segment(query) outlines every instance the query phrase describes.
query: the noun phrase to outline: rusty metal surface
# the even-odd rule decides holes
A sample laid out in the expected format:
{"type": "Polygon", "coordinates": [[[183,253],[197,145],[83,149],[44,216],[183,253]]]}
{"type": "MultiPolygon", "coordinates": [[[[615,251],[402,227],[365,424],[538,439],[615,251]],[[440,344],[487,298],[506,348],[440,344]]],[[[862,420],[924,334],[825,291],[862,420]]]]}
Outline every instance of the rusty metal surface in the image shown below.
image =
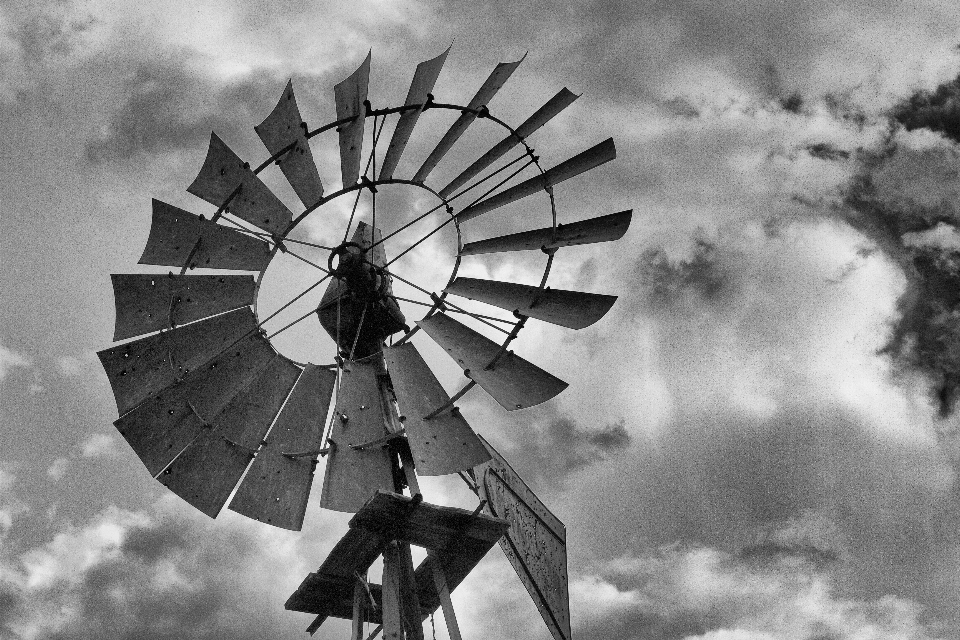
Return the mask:
{"type": "Polygon", "coordinates": [[[163,274],[112,274],[116,311],[114,341],[173,327],[252,304],[254,300],[255,281],[251,275],[185,275],[163,274]]]}
{"type": "Polygon", "coordinates": [[[545,172],[498,193],[461,211],[456,217],[463,222],[536,193],[548,187],[553,186],[612,160],[617,156],[612,137],[553,167],[545,172]]]}
{"type": "Polygon", "coordinates": [[[377,490],[393,491],[394,486],[390,457],[384,446],[376,445],[359,450],[351,447],[372,442],[387,436],[379,383],[377,366],[373,363],[345,361],[343,366],[331,433],[331,450],[328,454],[320,506],[334,511],[357,512],[377,490]]]}
{"type": "Polygon", "coordinates": [[[193,214],[184,210],[154,199],[152,223],[148,240],[138,264],[176,267],[181,268],[190,260],[189,267],[259,271],[265,269],[271,257],[270,249],[267,243],[193,214]]]}
{"type": "Polygon", "coordinates": [[[338,128],[341,164],[342,186],[345,188],[354,185],[359,177],[365,120],[365,107],[363,103],[367,98],[371,58],[370,52],[364,61],[354,73],[334,87],[337,118],[339,120],[355,116],[361,116],[352,122],[338,128]]]}
{"type": "Polygon", "coordinates": [[[520,139],[525,139],[548,122],[576,100],[579,96],[563,88],[546,103],[525,121],[515,129],[517,136],[509,135],[493,147],[438,192],[443,196],[447,197],[500,158],[520,143],[520,139]]]}
{"type": "Polygon", "coordinates": [[[442,475],[467,470],[489,459],[488,452],[458,410],[452,408],[428,420],[423,418],[449,401],[449,397],[412,343],[408,342],[398,346],[385,349],[384,354],[402,416],[409,445],[415,461],[417,473],[421,475],[442,475]]]}
{"type": "MultiPolygon", "coordinates": [[[[423,182],[476,118],[477,114],[469,112],[463,112],[448,130],[424,162],[413,178],[413,182],[423,182]]],[[[499,63],[466,107],[475,110],[487,105],[511,76],[523,59],[510,63],[499,63]]]]}
{"type": "MultiPolygon", "coordinates": [[[[402,112],[398,120],[380,170],[379,180],[391,179],[407,143],[420,116],[422,108],[402,112]]],[[[431,93],[450,49],[449,48],[436,58],[422,62],[418,64],[405,101],[404,105],[423,104],[427,101],[427,95],[431,93]]]]}
{"type": "Polygon", "coordinates": [[[288,81],[279,101],[273,111],[258,125],[253,127],[272,156],[276,154],[291,144],[295,144],[294,148],[283,155],[277,164],[303,204],[308,207],[314,204],[322,198],[323,188],[306,134],[306,130],[292,89],[292,81],[288,81]]]}
{"type": "Polygon", "coordinates": [[[571,640],[569,609],[567,562],[564,525],[538,498],[500,454],[484,440],[492,459],[475,470],[482,498],[487,501],[486,510],[493,516],[503,518],[511,523],[500,545],[536,605],[548,627],[556,640],[571,640]]]}
{"type": "Polygon", "coordinates": [[[619,240],[626,232],[632,219],[632,210],[620,212],[567,224],[557,224],[556,232],[550,227],[497,237],[466,244],[460,252],[461,256],[514,251],[539,250],[619,240]]]}
{"type": "Polygon", "coordinates": [[[98,354],[114,393],[119,412],[121,416],[142,402],[185,376],[191,371],[213,357],[256,328],[256,320],[252,311],[245,307],[231,312],[100,351],[98,354]]]}
{"type": "Polygon", "coordinates": [[[446,315],[441,313],[416,323],[464,369],[466,374],[508,411],[530,407],[551,399],[564,390],[568,384],[520,357],[508,351],[501,356],[491,370],[486,368],[500,351],[500,345],[446,315]]]}
{"type": "Polygon", "coordinates": [[[303,371],[262,447],[255,458],[230,504],[230,509],[254,519],[285,529],[300,530],[306,509],[326,418],[336,374],[327,369],[308,364],[303,371]],[[305,454],[292,456],[286,454],[305,454]]]}
{"type": "Polygon", "coordinates": [[[254,333],[219,355],[190,372],[181,381],[169,386],[118,419],[115,426],[141,460],[152,475],[156,476],[179,454],[206,430],[213,429],[213,420],[227,405],[273,358],[275,353],[265,337],[254,333]]]}
{"type": "Polygon", "coordinates": [[[199,173],[187,191],[218,207],[222,206],[239,187],[239,191],[230,201],[227,210],[252,224],[273,234],[281,234],[292,221],[292,213],[259,178],[217,135],[213,133],[204,163],[199,173]]]}
{"type": "Polygon", "coordinates": [[[608,312],[617,299],[615,296],[537,287],[512,283],[469,278],[458,278],[444,290],[453,295],[483,302],[509,311],[573,329],[582,329],[596,322],[608,312]]]}

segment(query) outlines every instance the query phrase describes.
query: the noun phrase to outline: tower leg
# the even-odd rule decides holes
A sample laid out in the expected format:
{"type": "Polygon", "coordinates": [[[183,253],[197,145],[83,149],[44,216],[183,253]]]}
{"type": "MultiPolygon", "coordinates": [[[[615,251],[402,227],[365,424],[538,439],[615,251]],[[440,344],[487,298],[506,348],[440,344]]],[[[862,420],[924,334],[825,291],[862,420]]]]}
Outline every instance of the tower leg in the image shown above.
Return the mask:
{"type": "Polygon", "coordinates": [[[434,581],[440,601],[450,640],[462,640],[458,624],[452,603],[450,592],[446,581],[446,577],[438,557],[431,553],[434,581]]]}
{"type": "Polygon", "coordinates": [[[353,606],[353,615],[351,640],[364,640],[363,629],[366,600],[366,593],[364,587],[358,580],[355,585],[354,589],[353,606]]]}
{"type": "Polygon", "coordinates": [[[392,541],[386,547],[383,553],[382,602],[383,636],[385,640],[403,640],[401,608],[400,554],[397,541],[392,541]]]}

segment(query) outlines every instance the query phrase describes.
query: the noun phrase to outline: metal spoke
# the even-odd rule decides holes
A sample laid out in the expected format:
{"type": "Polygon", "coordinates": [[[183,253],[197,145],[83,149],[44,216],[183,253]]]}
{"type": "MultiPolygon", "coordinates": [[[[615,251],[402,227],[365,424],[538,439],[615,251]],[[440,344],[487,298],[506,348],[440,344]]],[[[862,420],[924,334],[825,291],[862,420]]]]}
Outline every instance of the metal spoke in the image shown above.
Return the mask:
{"type": "MultiPolygon", "coordinates": [[[[498,331],[509,334],[510,332],[486,320],[482,317],[478,317],[478,315],[468,311],[452,303],[447,300],[443,300],[443,304],[462,313],[469,315],[480,322],[498,331]]],[[[390,272],[391,276],[408,285],[415,288],[433,298],[434,294],[414,283],[405,279],[394,272],[390,272]]]]}
{"type": "MultiPolygon", "coordinates": [[[[511,325],[516,322],[512,320],[508,320],[491,316],[464,311],[457,309],[451,309],[451,312],[465,314],[477,318],[482,318],[511,325]]],[[[435,305],[394,295],[389,295],[395,300],[426,307],[431,307],[435,305]]]]}
{"type": "Polygon", "coordinates": [[[317,312],[318,310],[314,309],[301,316],[297,319],[289,323],[280,329],[271,334],[267,335],[267,340],[272,338],[317,312]]]}
{"type": "MultiPolygon", "coordinates": [[[[374,136],[373,149],[368,159],[364,172],[365,177],[370,168],[371,163],[374,157],[376,149],[376,145],[378,141],[386,120],[385,116],[381,121],[379,129],[376,132],[374,136]]],[[[355,201],[352,210],[344,235],[343,242],[347,241],[352,224],[359,201],[360,195],[363,189],[357,189],[355,201]]]]}
{"type": "Polygon", "coordinates": [[[283,242],[293,243],[312,247],[324,250],[332,251],[335,248],[327,246],[290,238],[285,238],[283,242]]]}
{"type": "Polygon", "coordinates": [[[320,266],[313,262],[287,249],[285,252],[293,257],[306,263],[316,268],[325,274],[330,275],[330,271],[325,268],[320,266]]]}

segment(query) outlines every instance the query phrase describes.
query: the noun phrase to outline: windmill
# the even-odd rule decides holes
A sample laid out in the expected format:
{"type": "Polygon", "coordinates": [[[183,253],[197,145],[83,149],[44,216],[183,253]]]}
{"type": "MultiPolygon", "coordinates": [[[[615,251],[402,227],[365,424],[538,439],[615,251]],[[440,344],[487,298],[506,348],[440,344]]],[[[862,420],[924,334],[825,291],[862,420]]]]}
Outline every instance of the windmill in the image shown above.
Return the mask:
{"type": "Polygon", "coordinates": [[[466,106],[437,102],[432,92],[449,50],[418,66],[403,104],[377,109],[368,98],[371,55],[335,89],[336,120],[312,130],[303,120],[289,82],[274,109],[255,129],[270,156],[253,168],[213,133],[205,161],[188,191],[216,208],[209,218],[154,200],[151,229],[140,264],[177,268],[179,273],[114,274],[117,345],[98,353],[119,406],[115,425],[153,477],[203,513],[215,518],[223,507],[279,528],[301,529],[318,460],[325,459],[319,507],[353,514],[349,530],[317,572],[311,573],[286,603],[288,609],[316,614],[311,633],[329,616],[352,619],[357,640],[364,622],[376,622],[386,638],[423,638],[422,621],[441,607],[452,639],[460,637],[449,594],[498,540],[557,640],[570,639],[564,526],[524,483],[504,458],[468,425],[455,403],[477,385],[508,411],[534,406],[557,396],[568,384],[509,350],[530,318],[578,330],[593,324],[613,306],[615,296],[553,289],[546,285],[558,249],[619,239],[630,225],[630,210],[560,224],[553,186],[615,159],[614,141],[606,140],[546,169],[527,139],[578,98],[564,87],[518,126],[513,128],[486,107],[522,61],[498,64],[466,106]],[[431,291],[392,265],[444,228],[454,230],[456,246],[451,272],[442,291],[431,291]],[[462,262],[478,255],[517,251],[540,252],[545,263],[537,285],[458,277],[462,262]],[[532,195],[550,222],[534,229],[464,243],[460,225],[532,195]],[[277,255],[289,255],[317,269],[317,281],[269,315],[257,311],[265,271],[277,255]],[[429,176],[476,120],[487,120],[502,129],[502,138],[443,186],[433,186],[429,176]],[[332,364],[299,363],[279,353],[270,340],[295,323],[313,321],[335,342],[332,364]],[[453,111],[458,116],[410,179],[395,177],[404,150],[423,113],[453,111]],[[474,511],[424,503],[417,475],[459,474],[481,501],[474,511]],[[304,218],[341,199],[354,202],[341,242],[332,247],[307,241],[297,232],[304,218]],[[450,396],[411,340],[419,331],[447,352],[468,380],[450,396]],[[437,205],[408,219],[376,209],[377,192],[388,185],[401,185],[433,197],[437,205]],[[342,188],[325,191],[310,143],[324,133],[337,136],[342,188]],[[304,207],[296,217],[259,176],[275,164],[304,207]],[[268,334],[266,329],[296,302],[321,292],[307,313],[268,334]],[[368,568],[383,556],[383,585],[368,582],[368,568]],[[427,559],[414,570],[410,544],[428,549],[427,559]],[[396,121],[385,152],[378,142],[386,120],[396,121]],[[361,194],[371,201],[369,222],[356,216],[361,194]],[[401,308],[426,310],[412,327],[401,308]],[[362,151],[369,121],[372,148],[364,165],[362,151]],[[493,310],[479,314],[460,299],[480,302],[493,310]],[[302,256],[307,250],[327,255],[325,263],[302,256]],[[421,300],[396,294],[402,284],[421,300]]]}

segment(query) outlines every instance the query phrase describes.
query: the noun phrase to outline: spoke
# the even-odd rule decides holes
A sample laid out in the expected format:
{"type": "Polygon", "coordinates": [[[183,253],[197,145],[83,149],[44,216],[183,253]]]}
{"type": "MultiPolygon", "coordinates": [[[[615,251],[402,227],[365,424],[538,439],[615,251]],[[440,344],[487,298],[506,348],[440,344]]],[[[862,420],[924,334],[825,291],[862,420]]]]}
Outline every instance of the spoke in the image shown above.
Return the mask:
{"type": "MultiPolygon", "coordinates": [[[[498,331],[506,333],[510,333],[502,328],[462,308],[444,299],[442,304],[450,307],[455,310],[471,316],[478,321],[498,331]]],[[[408,285],[415,288],[433,298],[434,294],[414,283],[391,271],[391,276],[408,285]]]]}
{"type": "Polygon", "coordinates": [[[300,240],[297,240],[289,238],[285,238],[283,242],[299,244],[312,247],[324,250],[332,251],[335,248],[300,240]]]}
{"type": "Polygon", "coordinates": [[[388,267],[425,241],[455,219],[454,217],[450,217],[430,232],[408,247],[403,251],[385,264],[384,268],[388,267]]]}
{"type": "Polygon", "coordinates": [[[262,321],[258,323],[257,328],[261,327],[267,322],[275,317],[294,303],[301,298],[327,280],[330,276],[329,273],[282,306],[262,321]]]}
{"type": "Polygon", "coordinates": [[[322,267],[311,261],[287,249],[285,252],[293,257],[306,263],[316,268],[325,274],[330,275],[330,272],[326,268],[322,267]]]}
{"type": "Polygon", "coordinates": [[[532,158],[528,162],[523,165],[506,178],[498,183],[468,205],[467,208],[485,199],[490,194],[498,189],[507,182],[524,170],[529,166],[535,162],[532,158]]]}
{"type": "Polygon", "coordinates": [[[268,340],[272,338],[305,319],[314,314],[318,311],[314,309],[301,316],[297,319],[289,323],[280,329],[269,335],[267,337],[268,340]]]}
{"type": "Polygon", "coordinates": [[[273,239],[270,233],[259,232],[249,228],[230,218],[221,215],[221,220],[232,225],[239,230],[253,236],[266,239],[273,239]]]}
{"type": "MultiPolygon", "coordinates": [[[[375,156],[376,146],[385,123],[386,118],[385,117],[381,120],[379,128],[374,135],[373,149],[368,159],[364,172],[364,177],[369,170],[374,157],[375,156]]],[[[357,189],[355,201],[352,210],[344,235],[343,242],[347,241],[352,224],[359,201],[360,196],[363,190],[362,188],[357,189]]]]}
{"type": "MultiPolygon", "coordinates": [[[[372,215],[371,226],[373,230],[371,236],[372,240],[376,231],[376,190],[371,188],[372,210],[372,215]]],[[[374,136],[373,143],[373,147],[371,155],[372,159],[372,174],[375,178],[377,174],[376,151],[378,136],[374,136]]],[[[376,118],[375,116],[374,129],[376,129],[376,118]]]]}
{"type": "MultiPolygon", "coordinates": [[[[456,309],[451,309],[452,312],[464,314],[477,318],[481,318],[512,325],[515,321],[486,315],[469,312],[456,309]]],[[[423,302],[394,295],[389,295],[395,300],[426,307],[431,307],[435,305],[423,302]]]]}
{"type": "Polygon", "coordinates": [[[355,349],[357,345],[362,329],[366,314],[369,304],[365,304],[363,309],[361,315],[358,325],[357,331],[350,351],[349,358],[351,360],[353,360],[355,349]]]}

